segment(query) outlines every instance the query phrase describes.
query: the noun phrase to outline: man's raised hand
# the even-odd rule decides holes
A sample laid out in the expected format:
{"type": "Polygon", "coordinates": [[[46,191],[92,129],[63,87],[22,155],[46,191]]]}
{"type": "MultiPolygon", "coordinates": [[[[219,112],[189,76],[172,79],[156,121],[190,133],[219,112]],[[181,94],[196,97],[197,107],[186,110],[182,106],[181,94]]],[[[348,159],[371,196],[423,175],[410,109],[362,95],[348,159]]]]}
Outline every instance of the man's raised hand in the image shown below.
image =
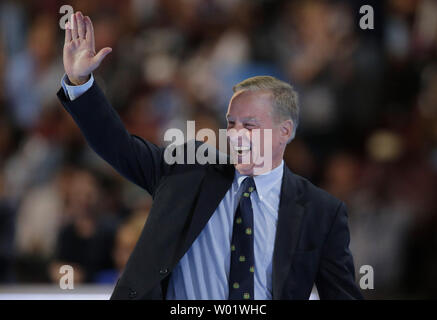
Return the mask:
{"type": "Polygon", "coordinates": [[[80,11],[71,15],[71,18],[65,29],[65,40],[63,52],[63,61],[65,71],[71,83],[75,85],[80,85],[85,83],[89,79],[90,75],[100,64],[105,57],[107,55],[113,50],[108,47],[101,49],[96,55],[95,48],[94,32],[91,20],[88,16],[84,17],[80,11]]]}

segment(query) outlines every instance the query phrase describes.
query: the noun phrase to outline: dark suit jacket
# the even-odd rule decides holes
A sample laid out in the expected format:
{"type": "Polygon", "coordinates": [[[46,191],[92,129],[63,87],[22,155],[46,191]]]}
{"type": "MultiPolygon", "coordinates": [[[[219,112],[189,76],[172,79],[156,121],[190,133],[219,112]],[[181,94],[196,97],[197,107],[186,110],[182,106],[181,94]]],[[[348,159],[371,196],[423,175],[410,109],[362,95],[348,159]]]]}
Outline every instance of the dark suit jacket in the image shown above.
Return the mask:
{"type": "MultiPolygon", "coordinates": [[[[168,165],[163,159],[164,149],[127,132],[118,115],[108,102],[96,82],[88,91],[73,101],[68,100],[61,88],[58,92],[59,99],[78,125],[92,149],[116,169],[120,174],[149,192],[155,200],[139,240],[112,294],[112,299],[165,299],[169,279],[172,271],[204,227],[231,185],[234,177],[234,167],[230,164],[180,164],[168,165]]],[[[315,282],[321,299],[353,299],[362,297],[355,283],[353,259],[349,249],[349,234],[346,209],[343,203],[326,192],[316,187],[307,180],[293,173],[285,165],[281,190],[277,229],[273,255],[272,288],[273,299],[308,299],[315,282]]]]}

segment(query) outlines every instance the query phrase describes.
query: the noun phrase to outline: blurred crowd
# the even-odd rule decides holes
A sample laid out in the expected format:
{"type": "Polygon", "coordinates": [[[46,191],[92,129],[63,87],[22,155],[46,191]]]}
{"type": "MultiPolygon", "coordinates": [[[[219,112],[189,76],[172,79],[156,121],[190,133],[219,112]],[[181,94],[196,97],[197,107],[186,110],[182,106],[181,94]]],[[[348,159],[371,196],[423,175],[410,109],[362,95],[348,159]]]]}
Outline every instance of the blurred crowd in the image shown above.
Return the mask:
{"type": "Polygon", "coordinates": [[[296,139],[287,147],[285,159],[292,171],[304,176],[344,201],[348,208],[352,250],[359,282],[361,265],[371,265],[374,271],[374,289],[362,291],[367,298],[429,298],[437,296],[437,14],[437,0],[344,1],[228,0],[79,0],[71,1],[45,0],[0,1],[0,283],[37,283],[58,281],[60,264],[74,265],[76,283],[114,283],[123,268],[147,218],[152,201],[145,191],[127,182],[89,148],[77,127],[55,96],[63,76],[62,51],[64,34],[59,25],[61,5],[68,4],[93,19],[97,49],[108,46],[114,49],[95,73],[95,77],[130,132],[160,145],[164,145],[163,134],[167,128],[186,128],[186,120],[196,120],[196,128],[225,129],[225,114],[234,84],[253,75],[272,75],[291,83],[300,94],[301,117],[296,139]],[[374,8],[374,30],[361,30],[359,8],[366,3],[374,8]]]}

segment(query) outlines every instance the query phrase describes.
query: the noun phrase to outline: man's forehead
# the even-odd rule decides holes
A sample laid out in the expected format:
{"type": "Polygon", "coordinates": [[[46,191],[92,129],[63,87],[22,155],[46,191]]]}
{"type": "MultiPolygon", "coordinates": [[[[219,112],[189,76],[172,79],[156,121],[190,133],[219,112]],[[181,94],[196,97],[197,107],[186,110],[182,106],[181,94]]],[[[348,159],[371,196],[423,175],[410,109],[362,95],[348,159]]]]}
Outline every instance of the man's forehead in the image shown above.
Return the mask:
{"type": "Polygon", "coordinates": [[[260,90],[252,91],[246,90],[244,91],[240,91],[234,94],[230,101],[228,109],[226,116],[233,115],[237,113],[240,118],[258,118],[260,114],[265,112],[269,113],[272,101],[272,95],[271,91],[265,90],[260,90]]]}

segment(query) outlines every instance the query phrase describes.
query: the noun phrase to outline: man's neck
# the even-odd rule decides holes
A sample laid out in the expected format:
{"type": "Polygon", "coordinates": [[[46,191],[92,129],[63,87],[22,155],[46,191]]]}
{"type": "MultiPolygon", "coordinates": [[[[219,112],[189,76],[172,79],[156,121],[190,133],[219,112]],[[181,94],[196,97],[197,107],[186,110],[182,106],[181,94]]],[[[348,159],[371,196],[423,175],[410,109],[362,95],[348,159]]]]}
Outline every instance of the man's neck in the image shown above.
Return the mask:
{"type": "Polygon", "coordinates": [[[283,159],[280,159],[280,160],[270,167],[262,168],[264,167],[257,167],[259,168],[254,167],[250,172],[241,172],[237,169],[235,167],[236,173],[237,171],[240,175],[249,176],[256,177],[254,176],[264,175],[268,174],[283,164],[283,159]]]}

